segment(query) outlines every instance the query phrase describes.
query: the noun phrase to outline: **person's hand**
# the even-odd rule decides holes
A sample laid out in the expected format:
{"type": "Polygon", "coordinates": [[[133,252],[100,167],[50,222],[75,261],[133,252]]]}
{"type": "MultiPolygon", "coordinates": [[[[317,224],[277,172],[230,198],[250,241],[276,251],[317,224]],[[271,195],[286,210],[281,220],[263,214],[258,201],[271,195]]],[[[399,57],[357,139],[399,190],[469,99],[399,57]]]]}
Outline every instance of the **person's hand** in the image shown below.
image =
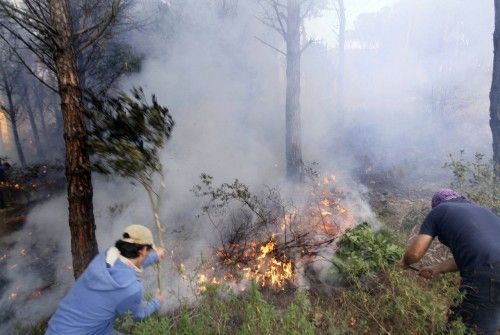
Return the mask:
{"type": "Polygon", "coordinates": [[[436,266],[428,266],[430,267],[425,267],[421,268],[418,274],[420,274],[418,275],[427,279],[431,279],[435,277],[440,273],[436,266]]]}
{"type": "Polygon", "coordinates": [[[162,295],[160,290],[158,288],[155,294],[155,299],[156,297],[159,301],[161,306],[162,304],[163,306],[164,300],[163,295],[162,295]]]}
{"type": "Polygon", "coordinates": [[[159,259],[159,260],[163,260],[161,259],[165,258],[166,254],[167,253],[165,249],[161,247],[157,247],[156,252],[159,259]]]}

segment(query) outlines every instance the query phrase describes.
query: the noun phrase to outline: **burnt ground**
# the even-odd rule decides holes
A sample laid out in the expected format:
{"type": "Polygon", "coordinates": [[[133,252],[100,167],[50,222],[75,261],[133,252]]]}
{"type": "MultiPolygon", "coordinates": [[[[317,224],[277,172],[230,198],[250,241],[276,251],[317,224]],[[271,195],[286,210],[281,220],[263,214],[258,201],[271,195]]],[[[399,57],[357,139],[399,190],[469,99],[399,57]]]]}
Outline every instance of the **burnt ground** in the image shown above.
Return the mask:
{"type": "Polygon", "coordinates": [[[54,247],[43,245],[34,237],[23,240],[22,247],[18,246],[19,242],[16,239],[14,234],[19,231],[24,227],[26,218],[29,211],[36,203],[36,202],[0,210],[0,304],[0,328],[15,317],[17,306],[28,304],[33,300],[41,296],[45,290],[49,290],[55,283],[56,268],[49,260],[54,250],[54,247]],[[28,277],[36,278],[41,284],[32,292],[25,292],[21,293],[14,299],[10,298],[13,293],[9,275],[12,270],[18,275],[26,272],[28,277]],[[11,257],[19,256],[19,251],[27,258],[20,264],[15,264],[9,263],[11,257]]]}
{"type": "Polygon", "coordinates": [[[10,182],[19,184],[21,188],[9,189],[2,194],[7,202],[7,208],[0,209],[0,329],[15,317],[16,306],[27,304],[41,296],[45,290],[49,290],[55,284],[55,268],[49,261],[55,247],[43,245],[36,238],[35,233],[31,239],[31,232],[27,232],[28,237],[21,242],[17,240],[16,233],[22,230],[25,225],[27,216],[31,208],[51,198],[62,191],[64,187],[64,178],[59,169],[51,168],[43,171],[44,166],[24,170],[18,170],[13,171],[10,182]],[[42,283],[34,292],[22,292],[27,296],[19,295],[14,299],[10,299],[13,292],[6,292],[12,288],[8,274],[13,271],[18,275],[25,272],[42,283]],[[19,255],[26,256],[26,260],[21,263],[19,267],[11,262],[11,258],[19,255]]]}
{"type": "Polygon", "coordinates": [[[21,229],[25,222],[26,216],[29,210],[27,206],[17,206],[3,209],[0,209],[0,299],[3,295],[8,283],[5,277],[7,258],[8,251],[13,247],[15,243],[6,238],[14,232],[21,229]]]}

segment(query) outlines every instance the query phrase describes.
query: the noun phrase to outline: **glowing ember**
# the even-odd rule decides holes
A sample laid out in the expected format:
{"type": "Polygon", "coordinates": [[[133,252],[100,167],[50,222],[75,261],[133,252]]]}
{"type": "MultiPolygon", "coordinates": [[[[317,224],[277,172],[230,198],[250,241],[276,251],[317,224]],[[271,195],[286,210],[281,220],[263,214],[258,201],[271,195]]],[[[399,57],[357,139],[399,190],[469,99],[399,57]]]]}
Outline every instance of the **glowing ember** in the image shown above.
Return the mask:
{"type": "Polygon", "coordinates": [[[321,209],[321,215],[324,216],[331,216],[332,214],[333,213],[324,209],[321,209]]]}
{"type": "Polygon", "coordinates": [[[0,181],[0,188],[10,189],[14,189],[19,190],[22,188],[20,184],[13,182],[6,181],[2,181],[1,183],[0,181]]]}

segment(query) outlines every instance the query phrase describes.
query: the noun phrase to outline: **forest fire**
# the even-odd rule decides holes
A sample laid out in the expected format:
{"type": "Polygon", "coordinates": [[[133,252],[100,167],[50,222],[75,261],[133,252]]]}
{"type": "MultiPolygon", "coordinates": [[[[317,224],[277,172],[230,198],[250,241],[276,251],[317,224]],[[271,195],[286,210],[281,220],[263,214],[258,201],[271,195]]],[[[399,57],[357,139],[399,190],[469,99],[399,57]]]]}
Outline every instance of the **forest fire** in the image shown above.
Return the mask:
{"type": "Polygon", "coordinates": [[[317,227],[324,235],[331,236],[340,235],[354,224],[354,219],[342,202],[344,196],[342,189],[336,187],[336,176],[332,174],[323,178],[322,182],[318,182],[312,192],[312,206],[309,207],[310,212],[309,216],[311,220],[312,226],[311,228],[317,227]]]}
{"type": "Polygon", "coordinates": [[[255,264],[250,267],[242,268],[246,278],[253,280],[262,286],[270,286],[276,288],[283,288],[287,282],[292,282],[294,277],[292,261],[287,259],[286,255],[283,255],[279,261],[272,253],[277,249],[277,241],[274,234],[269,242],[260,247],[259,255],[255,259],[255,264]]]}
{"type": "Polygon", "coordinates": [[[0,181],[0,188],[6,189],[21,190],[22,188],[22,187],[19,183],[15,182],[7,181],[0,181]]]}
{"type": "Polygon", "coordinates": [[[278,252],[278,242],[274,234],[268,241],[259,245],[255,242],[250,243],[247,248],[242,248],[238,245],[232,245],[230,250],[225,250],[221,248],[217,251],[217,255],[222,261],[224,265],[228,266],[228,270],[224,277],[226,281],[237,281],[240,279],[252,280],[262,286],[271,287],[277,289],[283,289],[287,283],[292,282],[294,278],[293,263],[286,255],[278,252]],[[233,257],[239,253],[239,257],[233,257]]]}
{"type": "MultiPolygon", "coordinates": [[[[233,229],[228,242],[221,245],[216,251],[223,275],[218,277],[213,267],[210,271],[200,276],[198,282],[202,286],[208,284],[231,283],[240,284],[243,280],[253,281],[261,286],[281,290],[285,289],[288,284],[294,284],[297,276],[297,264],[303,264],[315,261],[320,254],[327,249],[334,250],[337,239],[349,228],[353,225],[354,219],[345,206],[344,202],[346,198],[341,189],[336,187],[336,178],[333,174],[321,179],[316,179],[304,205],[300,207],[284,205],[280,197],[274,192],[270,197],[274,200],[269,204],[260,201],[249,194],[247,189],[236,183],[227,187],[238,196],[243,194],[244,198],[243,202],[255,215],[256,221],[252,223],[244,222],[237,222],[233,229]]],[[[212,221],[218,228],[220,223],[212,221]]],[[[248,220],[248,216],[242,219],[248,220]]]]}

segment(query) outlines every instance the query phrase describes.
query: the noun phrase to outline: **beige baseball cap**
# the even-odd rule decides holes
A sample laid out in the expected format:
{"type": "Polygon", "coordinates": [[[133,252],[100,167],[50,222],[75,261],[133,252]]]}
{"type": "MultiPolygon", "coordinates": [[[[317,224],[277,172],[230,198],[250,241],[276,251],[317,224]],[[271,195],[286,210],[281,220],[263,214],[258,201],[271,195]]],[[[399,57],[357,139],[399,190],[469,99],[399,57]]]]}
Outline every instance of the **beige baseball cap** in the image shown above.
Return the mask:
{"type": "Polygon", "coordinates": [[[121,240],[125,242],[137,244],[147,245],[151,245],[154,250],[156,250],[156,247],[151,230],[144,226],[135,224],[133,225],[129,225],[124,231],[121,240]],[[129,234],[127,238],[124,237],[125,234],[129,234]]]}

